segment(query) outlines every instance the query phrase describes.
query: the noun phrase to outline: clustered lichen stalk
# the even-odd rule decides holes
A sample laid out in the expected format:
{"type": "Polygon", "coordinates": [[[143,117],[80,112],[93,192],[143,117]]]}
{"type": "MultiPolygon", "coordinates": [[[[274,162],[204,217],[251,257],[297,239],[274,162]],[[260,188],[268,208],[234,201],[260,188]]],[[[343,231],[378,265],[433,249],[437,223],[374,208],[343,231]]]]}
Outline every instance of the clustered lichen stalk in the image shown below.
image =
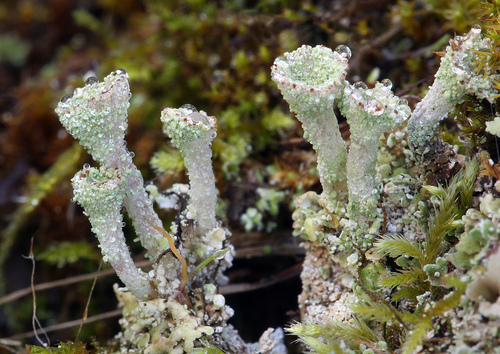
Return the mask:
{"type": "Polygon", "coordinates": [[[499,76],[489,72],[487,68],[483,68],[481,73],[477,65],[480,52],[491,52],[491,40],[482,36],[480,27],[476,25],[465,36],[457,36],[451,40],[444,56],[441,60],[441,64],[435,76],[435,80],[428,93],[417,105],[409,120],[407,128],[409,145],[415,153],[417,158],[430,150],[431,143],[435,140],[438,130],[438,124],[455,108],[457,104],[463,101],[466,94],[482,99],[492,99],[498,93],[494,86],[493,80],[499,76]]]}
{"type": "Polygon", "coordinates": [[[410,110],[406,102],[400,100],[391,91],[392,84],[387,80],[377,84],[374,89],[368,89],[365,84],[349,85],[345,79],[350,51],[346,46],[339,46],[335,52],[323,46],[303,46],[290,53],[285,53],[284,58],[277,58],[272,68],[272,76],[290,107],[302,123],[305,137],[311,142],[318,155],[318,170],[323,188],[322,198],[331,212],[338,212],[343,203],[338,203],[349,190],[349,209],[354,220],[360,215],[375,219],[378,199],[378,186],[375,170],[379,139],[382,133],[389,131],[400,124],[408,117],[410,110]],[[351,132],[351,146],[347,156],[345,144],[341,136],[336,116],[332,110],[336,101],[342,113],[347,118],[351,132]]]}
{"type": "Polygon", "coordinates": [[[359,215],[373,219],[377,216],[377,205],[379,198],[379,182],[376,173],[377,156],[379,139],[382,134],[389,131],[402,124],[410,116],[410,110],[405,99],[400,99],[391,92],[392,84],[387,78],[376,84],[374,88],[370,89],[363,83],[357,83],[353,85],[347,85],[338,106],[350,125],[351,141],[346,167],[349,192],[349,210],[354,212],[353,218],[359,215]]]}
{"type": "Polygon", "coordinates": [[[342,201],[347,192],[345,167],[347,155],[345,144],[341,136],[337,119],[333,110],[334,102],[340,95],[343,89],[350,51],[346,46],[341,46],[335,51],[322,46],[312,47],[305,45],[290,53],[285,53],[283,57],[276,59],[272,67],[272,79],[276,82],[292,112],[296,113],[297,118],[302,124],[304,135],[312,144],[318,155],[317,161],[318,169],[323,190],[322,198],[328,207],[335,210],[338,206],[338,201],[342,201]]]}
{"type": "MultiPolygon", "coordinates": [[[[182,242],[178,250],[171,235],[164,230],[145,189],[142,176],[132,161],[132,154],[127,151],[124,138],[127,125],[127,111],[131,95],[126,72],[118,70],[99,82],[94,77],[88,80],[84,88],[75,89],[73,96],[64,96],[56,110],[65,129],[78,140],[101,166],[96,168],[87,165],[73,177],[74,200],[82,206],[98,239],[104,261],[110,263],[126,288],[115,287],[115,293],[124,307],[121,323],[123,331],[119,339],[121,347],[134,352],[149,353],[176,353],[191,352],[200,345],[199,338],[209,336],[209,340],[226,336],[222,332],[227,330],[228,340],[242,341],[226,322],[234,313],[226,304],[224,297],[217,293],[217,287],[224,279],[222,271],[231,264],[231,245],[221,251],[227,233],[216,220],[217,192],[211,162],[211,142],[216,135],[216,118],[187,105],[179,109],[165,109],[162,114],[166,132],[182,153],[190,178],[189,202],[186,212],[180,211],[180,225],[173,221],[171,229],[178,229],[182,242]],[[123,233],[123,205],[132,220],[141,243],[155,261],[147,274],[135,266],[123,233]],[[204,288],[189,288],[188,282],[194,277],[193,283],[204,288]],[[178,261],[169,253],[169,243],[178,261]],[[194,233],[189,230],[194,226],[194,233]]],[[[244,346],[240,353],[248,352],[244,346]]]]}
{"type": "Polygon", "coordinates": [[[93,78],[88,79],[84,88],[76,88],[72,96],[63,96],[56,109],[61,122],[68,132],[80,142],[100,165],[101,169],[85,167],[72,179],[75,192],[75,201],[82,205],[99,240],[101,250],[105,260],[110,262],[120,278],[131,292],[140,299],[156,297],[156,293],[146,275],[135,267],[123,235],[121,210],[124,205],[132,220],[140,241],[147,251],[150,258],[155,260],[168,246],[168,241],[149,224],[162,225],[144,188],[142,176],[132,161],[132,154],[126,149],[125,134],[127,127],[127,111],[131,95],[126,72],[121,70],[109,74],[102,83],[93,78]]]}
{"type": "Polygon", "coordinates": [[[126,149],[125,134],[127,127],[127,112],[131,95],[128,80],[128,74],[122,70],[118,70],[107,76],[103,82],[98,82],[96,78],[89,78],[84,88],[76,88],[72,96],[64,96],[57,106],[56,110],[61,122],[68,132],[84,146],[96,162],[109,169],[118,169],[126,175],[127,192],[124,197],[124,204],[132,220],[141,243],[147,250],[151,259],[156,259],[168,246],[166,240],[148,224],[148,221],[157,226],[162,226],[160,219],[154,211],[152,203],[143,186],[143,178],[133,162],[131,153],[126,149]]]}
{"type": "Polygon", "coordinates": [[[218,226],[215,213],[217,194],[211,160],[212,156],[211,143],[216,136],[216,120],[214,116],[209,116],[203,111],[198,112],[192,105],[186,105],[178,109],[166,108],[162,111],[161,119],[164,124],[164,131],[170,138],[175,147],[180,150],[189,175],[190,185],[190,211],[195,221],[195,233],[197,237],[205,236],[218,226]]]}
{"type": "MultiPolygon", "coordinates": [[[[423,186],[433,195],[434,213],[429,210],[425,194],[419,192],[419,174],[423,169],[415,168],[415,162],[438,161],[428,158],[437,136],[439,123],[469,95],[493,103],[500,96],[497,89],[500,82],[496,63],[489,66],[498,50],[490,39],[481,37],[481,28],[474,26],[467,35],[452,38],[443,57],[432,87],[412,113],[407,101],[394,95],[391,82],[386,78],[370,88],[362,82],[350,84],[345,80],[348,57],[321,46],[314,47],[304,46],[277,59],[272,68],[273,79],[304,128],[304,135],[312,144],[318,155],[318,170],[324,190],[320,200],[314,192],[309,192],[295,199],[294,233],[307,239],[303,274],[303,292],[300,298],[301,316],[305,323],[292,326],[289,331],[299,336],[301,341],[318,352],[363,351],[361,342],[372,343],[366,351],[386,352],[389,346],[370,326],[375,323],[392,326],[396,318],[401,332],[401,345],[389,343],[404,354],[428,349],[422,344],[437,317],[446,317],[448,333],[444,336],[464,345],[452,347],[448,343],[436,346],[454,352],[478,352],[482,340],[476,337],[469,344],[463,333],[469,330],[463,326],[476,321],[478,311],[485,318],[498,321],[498,273],[499,253],[492,255],[490,242],[497,243],[500,199],[494,197],[500,189],[500,181],[493,188],[477,183],[479,163],[475,159],[464,162],[464,172],[456,173],[449,169],[449,187],[423,186]],[[335,102],[349,124],[351,135],[347,159],[334,117],[330,111],[335,102]],[[346,181],[348,192],[348,207],[343,209],[328,209],[329,204],[346,188],[335,183],[346,181]],[[378,260],[386,254],[395,259],[400,269],[387,276],[387,269],[369,259],[375,254],[378,260]],[[479,185],[486,197],[481,198],[481,212],[471,207],[460,221],[461,214],[472,205],[472,194],[479,185]],[[469,279],[471,266],[477,266],[473,272],[484,272],[484,263],[487,269],[483,276],[472,282],[463,297],[469,279]],[[457,312],[460,301],[467,298],[482,303],[477,310],[469,305],[457,312]],[[355,285],[347,285],[341,273],[352,273],[355,285]],[[451,234],[461,240],[452,247],[445,239],[451,234]],[[364,340],[351,336],[353,332],[369,334],[364,340]],[[457,232],[465,222],[465,232],[461,235],[457,232]],[[467,314],[473,314],[475,320],[468,322],[467,314]],[[359,318],[366,318],[371,324],[359,322],[359,318]],[[381,136],[397,128],[387,137],[381,136]],[[425,221],[430,226],[422,229],[425,221]],[[360,296],[361,289],[367,296],[360,296]],[[385,303],[388,295],[392,300],[385,303]],[[462,321],[459,326],[452,322],[462,321]],[[409,119],[407,128],[403,123],[409,119]]],[[[486,131],[500,135],[500,118],[496,117],[487,127],[486,131]]],[[[498,345],[496,329],[488,340],[488,347],[498,345]]],[[[435,157],[453,163],[461,160],[441,154],[435,157]]],[[[482,166],[490,166],[488,153],[484,151],[482,166]]],[[[487,172],[491,181],[495,181],[494,172],[487,172]]],[[[481,319],[480,328],[486,327],[481,319]]]]}
{"type": "Polygon", "coordinates": [[[74,198],[84,209],[92,225],[92,230],[98,238],[104,261],[109,262],[116,271],[119,277],[136,298],[143,299],[154,297],[156,293],[145,273],[135,267],[126,243],[122,228],[123,216],[121,212],[123,201],[127,192],[127,180],[120,170],[103,167],[99,169],[87,167],[77,173],[72,180],[74,191],[74,198]]]}

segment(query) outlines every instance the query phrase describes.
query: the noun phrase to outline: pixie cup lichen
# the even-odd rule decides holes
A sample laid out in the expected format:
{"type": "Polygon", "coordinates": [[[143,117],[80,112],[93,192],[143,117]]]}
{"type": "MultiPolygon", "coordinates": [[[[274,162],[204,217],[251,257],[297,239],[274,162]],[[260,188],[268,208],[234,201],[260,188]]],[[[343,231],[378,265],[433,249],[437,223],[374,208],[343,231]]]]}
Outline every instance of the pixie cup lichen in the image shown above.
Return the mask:
{"type": "Polygon", "coordinates": [[[124,138],[127,127],[127,111],[131,94],[128,79],[128,74],[123,70],[117,70],[109,75],[101,82],[92,77],[87,80],[85,87],[75,89],[73,95],[63,97],[57,106],[56,111],[62,124],[68,132],[83,145],[96,162],[107,168],[116,168],[127,172],[127,192],[124,198],[124,204],[131,218],[142,245],[147,249],[150,258],[155,259],[168,247],[168,242],[151,227],[150,223],[161,227],[161,222],[154,210],[152,203],[143,187],[144,183],[142,176],[133,162],[131,153],[127,150],[124,138]]]}
{"type": "Polygon", "coordinates": [[[337,204],[347,193],[345,167],[347,154],[345,144],[340,134],[338,122],[333,110],[334,101],[340,96],[344,87],[350,52],[347,46],[339,46],[335,52],[324,46],[312,47],[305,45],[290,53],[285,53],[283,57],[276,59],[272,67],[272,78],[277,84],[285,99],[289,103],[291,111],[295,113],[303,128],[305,137],[310,141],[318,155],[317,164],[323,191],[322,198],[329,207],[335,208],[337,204]]]}
{"type": "Polygon", "coordinates": [[[372,218],[376,216],[376,210],[379,197],[379,184],[376,173],[378,142],[381,134],[389,131],[400,125],[409,117],[411,110],[404,99],[395,96],[391,90],[392,84],[389,79],[376,83],[374,88],[370,89],[362,82],[346,86],[343,97],[339,104],[339,108],[349,123],[351,135],[351,144],[347,160],[347,181],[349,189],[349,211],[353,214],[352,217],[359,215],[372,218]]]}
{"type": "Polygon", "coordinates": [[[408,122],[408,143],[418,157],[427,152],[437,134],[437,126],[455,107],[459,103],[463,101],[465,95],[471,95],[481,99],[491,99],[499,93],[494,87],[493,79],[498,78],[497,74],[489,72],[488,67],[481,71],[479,67],[480,52],[491,52],[491,40],[482,36],[480,27],[476,25],[465,36],[457,36],[450,41],[435,77],[435,81],[426,95],[417,105],[408,122]]]}
{"type": "Polygon", "coordinates": [[[87,167],[75,174],[72,180],[74,191],[74,198],[84,209],[92,226],[92,230],[98,238],[104,262],[109,262],[116,271],[118,276],[136,298],[144,300],[153,297],[155,292],[146,274],[136,267],[131,257],[122,229],[123,216],[121,212],[123,201],[127,192],[127,179],[119,169],[111,169],[103,167],[99,169],[87,167]]]}
{"type": "Polygon", "coordinates": [[[217,193],[211,159],[212,155],[211,144],[216,135],[216,118],[208,115],[203,111],[198,111],[191,105],[186,105],[178,109],[166,108],[162,111],[161,118],[164,125],[164,131],[171,139],[174,146],[180,150],[189,175],[190,183],[190,202],[189,211],[196,222],[195,227],[195,234],[200,237],[204,236],[216,228],[218,224],[215,215],[215,211],[217,200],[217,193]]]}

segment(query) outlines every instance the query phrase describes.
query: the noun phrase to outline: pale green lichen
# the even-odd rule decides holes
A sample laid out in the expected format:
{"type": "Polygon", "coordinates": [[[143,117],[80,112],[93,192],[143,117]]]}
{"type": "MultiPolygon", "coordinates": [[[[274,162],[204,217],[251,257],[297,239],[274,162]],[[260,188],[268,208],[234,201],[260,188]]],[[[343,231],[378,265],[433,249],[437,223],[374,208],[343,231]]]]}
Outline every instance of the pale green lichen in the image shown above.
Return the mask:
{"type": "Polygon", "coordinates": [[[494,73],[486,72],[478,74],[477,64],[479,60],[479,52],[490,52],[491,39],[482,37],[480,26],[474,26],[469,33],[463,36],[457,36],[450,41],[450,45],[446,49],[446,53],[441,62],[440,68],[436,74],[434,83],[422,101],[418,104],[409,120],[408,126],[409,142],[412,149],[420,156],[428,151],[430,145],[436,137],[438,124],[443,119],[455,108],[456,104],[462,102],[466,94],[473,95],[480,99],[490,99],[498,93],[494,86],[492,79],[499,77],[494,73]]]}
{"type": "Polygon", "coordinates": [[[125,144],[124,137],[128,126],[127,119],[127,112],[131,95],[128,80],[128,75],[121,69],[110,74],[100,83],[96,79],[88,80],[84,88],[77,88],[71,96],[64,96],[59,103],[56,110],[62,124],[71,135],[80,141],[80,144],[84,146],[96,161],[108,167],[119,167],[122,156],[117,155],[117,151],[125,151],[125,144]]]}
{"type": "Polygon", "coordinates": [[[292,215],[293,222],[293,236],[300,236],[305,239],[314,242],[322,241],[327,235],[324,231],[325,227],[334,225],[335,221],[326,211],[319,196],[315,192],[310,191],[296,198],[294,202],[295,206],[295,210],[292,215]]]}
{"type": "MultiPolygon", "coordinates": [[[[120,295],[121,301],[132,301],[132,303],[121,303],[124,307],[123,318],[119,321],[123,328],[121,340],[123,347],[130,347],[129,353],[166,353],[179,354],[192,352],[194,348],[194,342],[205,335],[212,335],[215,330],[211,327],[203,324],[201,319],[195,316],[185,307],[172,298],[167,299],[155,299],[145,302],[137,302],[132,298],[128,298],[120,295]]],[[[116,287],[114,292],[120,292],[116,287]]]]}
{"type": "Polygon", "coordinates": [[[120,170],[101,167],[100,169],[92,168],[85,168],[74,176],[72,180],[74,191],[74,198],[84,209],[92,225],[92,230],[98,238],[104,261],[110,263],[116,271],[119,277],[131,292],[139,299],[147,299],[156,295],[148,277],[135,266],[126,243],[122,228],[123,217],[121,213],[124,198],[127,192],[126,185],[127,179],[120,170]]]}
{"type": "MultiPolygon", "coordinates": [[[[260,230],[264,229],[264,218],[266,214],[271,218],[277,215],[279,210],[279,204],[283,201],[286,196],[286,192],[278,190],[274,188],[257,188],[257,194],[260,196],[255,204],[256,207],[250,207],[242,214],[241,219],[246,231],[250,231],[254,229],[260,230]]],[[[271,232],[276,227],[276,223],[273,219],[265,221],[265,228],[266,232],[271,232]]]]}
{"type": "Polygon", "coordinates": [[[498,137],[500,137],[500,116],[499,118],[498,116],[494,118],[494,120],[490,122],[486,122],[486,131],[491,134],[495,135],[498,137]]]}
{"type": "Polygon", "coordinates": [[[206,235],[218,226],[215,216],[217,194],[211,160],[212,155],[211,142],[216,137],[216,117],[209,116],[203,111],[198,111],[193,106],[187,105],[178,109],[168,108],[164,109],[161,116],[164,127],[164,132],[170,137],[172,142],[180,151],[189,174],[190,182],[190,207],[191,217],[196,221],[195,232],[198,236],[206,235]]]}
{"type": "Polygon", "coordinates": [[[332,210],[342,201],[347,191],[345,169],[347,155],[345,144],[341,136],[336,116],[333,111],[334,100],[342,94],[342,90],[345,85],[346,70],[350,56],[350,50],[345,46],[341,46],[334,51],[323,46],[303,46],[290,53],[285,53],[283,57],[276,59],[272,67],[272,78],[277,84],[285,99],[289,103],[291,111],[295,113],[304,130],[304,135],[312,144],[318,155],[318,170],[323,188],[323,198],[332,210]]]}
{"type": "Polygon", "coordinates": [[[378,141],[382,133],[387,132],[402,124],[409,116],[411,111],[405,100],[395,96],[391,90],[393,84],[387,79],[375,84],[374,88],[370,89],[363,83],[345,86],[343,98],[339,103],[339,107],[342,113],[347,119],[350,126],[351,138],[351,144],[347,160],[347,179],[349,190],[349,210],[353,218],[364,216],[371,219],[377,216],[378,190],[379,183],[376,176],[376,168],[378,145],[378,141]]]}
{"type": "Polygon", "coordinates": [[[465,224],[465,231],[460,235],[460,240],[455,247],[455,252],[449,254],[448,259],[457,267],[466,269],[470,269],[481,263],[481,260],[485,258],[488,251],[493,243],[498,241],[500,233],[500,199],[495,199],[490,193],[481,198],[480,211],[470,208],[462,218],[465,224]]]}
{"type": "Polygon", "coordinates": [[[260,230],[262,230],[264,225],[263,224],[263,218],[262,214],[258,209],[253,207],[250,207],[246,209],[246,210],[241,216],[241,222],[243,225],[246,231],[248,232],[255,229],[260,230]]]}
{"type": "Polygon", "coordinates": [[[56,111],[62,124],[71,135],[79,141],[98,163],[107,168],[116,168],[126,173],[127,192],[123,201],[126,208],[131,218],[142,245],[147,249],[149,257],[155,260],[168,246],[167,241],[153,229],[149,223],[160,226],[161,222],[154,210],[152,204],[143,186],[144,182],[141,173],[137,169],[132,160],[133,154],[126,149],[125,134],[127,127],[127,111],[131,94],[128,79],[128,74],[123,70],[118,70],[109,75],[100,83],[94,76],[87,80],[85,87],[75,89],[73,95],[63,97],[57,106],[56,111]]]}

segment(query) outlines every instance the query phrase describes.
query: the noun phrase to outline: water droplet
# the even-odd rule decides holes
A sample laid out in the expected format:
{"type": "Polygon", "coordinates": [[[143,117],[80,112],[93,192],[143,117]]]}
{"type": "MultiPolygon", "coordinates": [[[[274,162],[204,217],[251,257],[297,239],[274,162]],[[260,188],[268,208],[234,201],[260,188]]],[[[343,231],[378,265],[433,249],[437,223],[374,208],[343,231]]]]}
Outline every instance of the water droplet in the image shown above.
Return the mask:
{"type": "Polygon", "coordinates": [[[190,114],[189,117],[195,124],[202,123],[202,124],[207,126],[210,127],[211,125],[207,117],[200,113],[196,112],[190,114]]]}
{"type": "Polygon", "coordinates": [[[391,80],[386,78],[387,79],[384,79],[381,81],[382,85],[390,89],[392,88],[392,84],[391,80]]]}
{"type": "Polygon", "coordinates": [[[186,109],[191,111],[192,112],[198,112],[197,108],[194,105],[190,104],[183,104],[185,105],[181,106],[182,109],[186,109]]]}
{"type": "Polygon", "coordinates": [[[408,105],[408,101],[404,98],[400,98],[398,102],[399,105],[408,105]]]}
{"type": "Polygon", "coordinates": [[[368,89],[368,86],[363,81],[359,81],[353,84],[354,88],[359,89],[368,89]]]}
{"type": "Polygon", "coordinates": [[[225,258],[226,254],[226,252],[221,252],[221,254],[215,258],[218,260],[221,260],[225,258]]]}
{"type": "Polygon", "coordinates": [[[134,152],[130,152],[130,157],[133,158],[135,157],[135,153],[134,152]]]}
{"type": "Polygon", "coordinates": [[[98,79],[96,77],[92,76],[90,78],[89,76],[85,82],[85,86],[92,85],[96,83],[98,83],[98,79]]]}
{"type": "Polygon", "coordinates": [[[88,163],[86,163],[83,165],[83,169],[90,169],[91,167],[92,166],[88,163]]]}
{"type": "Polygon", "coordinates": [[[60,100],[61,103],[64,103],[71,99],[74,96],[72,95],[64,95],[60,100]]]}
{"type": "Polygon", "coordinates": [[[125,75],[127,74],[125,70],[123,69],[120,69],[116,70],[115,74],[118,75],[125,75]]]}
{"type": "Polygon", "coordinates": [[[343,55],[348,59],[350,59],[352,54],[351,55],[351,51],[349,47],[345,45],[340,45],[336,47],[335,51],[342,55],[343,55]]]}
{"type": "Polygon", "coordinates": [[[481,30],[481,26],[477,24],[476,24],[472,26],[472,29],[477,30],[481,31],[479,30],[481,30]]]}
{"type": "Polygon", "coordinates": [[[363,97],[359,90],[355,89],[357,90],[353,90],[350,95],[354,100],[359,101],[363,100],[363,97]]]}
{"type": "Polygon", "coordinates": [[[284,65],[283,64],[287,65],[288,64],[288,60],[287,59],[284,55],[281,55],[276,58],[274,63],[276,64],[280,64],[284,65]]]}

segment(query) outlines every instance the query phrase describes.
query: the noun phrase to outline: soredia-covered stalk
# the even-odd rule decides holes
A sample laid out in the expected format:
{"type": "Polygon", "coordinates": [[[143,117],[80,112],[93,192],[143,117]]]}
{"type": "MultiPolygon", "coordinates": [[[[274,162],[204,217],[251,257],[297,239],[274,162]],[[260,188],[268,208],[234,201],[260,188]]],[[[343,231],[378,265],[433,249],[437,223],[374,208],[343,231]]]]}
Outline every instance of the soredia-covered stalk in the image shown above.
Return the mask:
{"type": "Polygon", "coordinates": [[[381,135],[402,124],[409,116],[411,111],[406,101],[395,96],[391,90],[392,84],[389,79],[377,83],[373,89],[369,89],[364,83],[360,82],[353,85],[349,85],[345,88],[343,98],[339,103],[339,108],[349,123],[351,135],[351,144],[347,160],[347,173],[349,192],[349,212],[353,213],[352,217],[360,215],[371,218],[377,217],[376,207],[378,202],[379,184],[376,175],[376,167],[378,147],[378,141],[381,135]]]}
{"type": "Polygon", "coordinates": [[[131,95],[128,80],[128,74],[122,70],[118,70],[107,76],[102,82],[98,82],[96,78],[89,78],[84,88],[76,88],[72,96],[64,96],[56,109],[62,124],[69,133],[81,143],[98,163],[107,168],[112,169],[116,168],[127,172],[127,187],[128,191],[124,199],[124,204],[131,218],[142,245],[148,250],[150,258],[155,259],[168,247],[167,241],[152,228],[148,222],[158,226],[162,225],[144,188],[142,176],[133,162],[131,153],[126,149],[125,134],[127,127],[127,111],[131,95]]]}
{"type": "MultiPolygon", "coordinates": [[[[164,131],[171,139],[174,146],[180,150],[189,175],[190,187],[189,195],[190,199],[189,211],[195,221],[195,234],[199,237],[205,236],[218,227],[215,212],[217,200],[217,191],[215,185],[215,179],[211,162],[212,153],[211,144],[216,135],[216,118],[208,115],[203,111],[198,112],[194,106],[186,105],[178,109],[166,108],[162,111],[161,119],[164,124],[164,131]]],[[[217,246],[213,248],[221,248],[217,246]]]]}
{"type": "Polygon", "coordinates": [[[329,208],[336,208],[338,203],[347,193],[345,167],[346,169],[346,147],[339,130],[338,122],[333,110],[334,100],[340,96],[345,85],[345,78],[351,51],[345,46],[339,46],[335,52],[323,46],[312,47],[305,45],[290,53],[285,53],[283,57],[277,58],[272,67],[272,78],[277,84],[285,99],[290,104],[290,110],[296,114],[297,118],[302,124],[305,138],[310,141],[318,156],[318,170],[323,190],[322,198],[329,208]]]}
{"type": "Polygon", "coordinates": [[[438,132],[437,127],[441,120],[447,117],[457,104],[462,102],[465,95],[473,95],[480,99],[491,98],[499,93],[494,88],[493,79],[499,77],[489,72],[487,66],[481,69],[485,72],[480,72],[479,61],[479,52],[491,52],[491,39],[481,37],[481,28],[476,25],[465,36],[458,36],[451,40],[444,56],[441,60],[441,65],[435,76],[435,81],[423,100],[417,105],[408,123],[408,139],[410,147],[419,156],[425,154],[429,149],[438,132]]]}
{"type": "Polygon", "coordinates": [[[102,167],[100,169],[92,168],[85,168],[77,173],[72,180],[74,191],[74,198],[84,209],[92,226],[92,230],[98,238],[104,261],[109,262],[115,270],[118,276],[127,287],[130,292],[139,299],[144,300],[153,297],[155,293],[146,275],[135,266],[126,243],[122,228],[123,217],[121,211],[127,188],[127,180],[119,169],[113,169],[102,167]]]}

